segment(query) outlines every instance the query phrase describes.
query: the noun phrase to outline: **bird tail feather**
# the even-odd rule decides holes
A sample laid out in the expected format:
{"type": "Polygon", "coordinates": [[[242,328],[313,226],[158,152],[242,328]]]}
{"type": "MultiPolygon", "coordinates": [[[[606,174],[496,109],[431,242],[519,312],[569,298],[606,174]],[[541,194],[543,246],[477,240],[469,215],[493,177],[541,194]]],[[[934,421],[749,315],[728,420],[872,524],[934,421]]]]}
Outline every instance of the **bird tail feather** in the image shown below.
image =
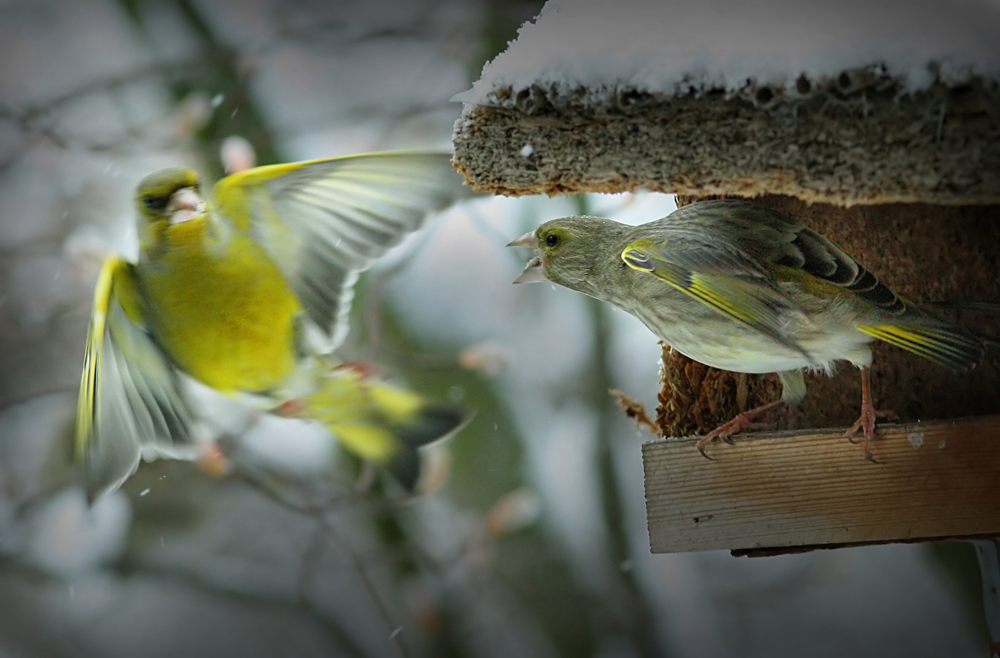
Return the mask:
{"type": "Polygon", "coordinates": [[[890,344],[928,359],[956,371],[965,371],[974,367],[982,360],[984,353],[984,340],[958,325],[947,323],[928,317],[921,317],[922,322],[910,324],[886,324],[857,326],[858,330],[890,344]]]}
{"type": "Polygon", "coordinates": [[[412,489],[419,475],[417,448],[440,439],[457,430],[467,419],[464,411],[452,406],[428,401],[414,393],[368,377],[359,369],[348,365],[328,371],[319,389],[303,397],[301,417],[322,423],[347,450],[360,457],[386,466],[407,489],[412,489]]]}

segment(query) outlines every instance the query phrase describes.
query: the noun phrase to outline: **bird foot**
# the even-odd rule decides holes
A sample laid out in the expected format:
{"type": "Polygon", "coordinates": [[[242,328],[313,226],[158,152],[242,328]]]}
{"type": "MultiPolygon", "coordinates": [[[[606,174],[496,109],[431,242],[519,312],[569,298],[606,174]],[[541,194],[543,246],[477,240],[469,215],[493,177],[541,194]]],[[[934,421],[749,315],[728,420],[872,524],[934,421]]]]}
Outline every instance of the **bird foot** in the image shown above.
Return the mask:
{"type": "Polygon", "coordinates": [[[871,442],[879,438],[876,431],[876,420],[882,420],[899,421],[899,416],[891,410],[875,410],[873,407],[862,405],[861,417],[844,433],[851,443],[856,444],[855,435],[859,430],[863,430],[864,438],[864,445],[863,454],[865,459],[876,464],[885,463],[875,459],[871,451],[871,442]]]}
{"type": "Polygon", "coordinates": [[[292,399],[286,401],[271,409],[270,413],[283,418],[299,418],[305,409],[306,405],[305,401],[301,399],[292,399]]]}
{"type": "Polygon", "coordinates": [[[878,438],[876,431],[876,419],[898,421],[899,417],[894,411],[886,410],[875,410],[871,390],[869,369],[864,366],[861,370],[862,382],[862,400],[860,418],[844,433],[852,443],[856,443],[853,438],[859,430],[863,430],[864,438],[864,458],[872,463],[879,464],[884,462],[875,459],[871,451],[871,442],[878,438]]]}
{"type": "Polygon", "coordinates": [[[757,417],[764,413],[784,404],[784,400],[780,399],[754,408],[739,414],[732,419],[711,432],[698,441],[697,447],[702,456],[710,460],[714,459],[706,454],[706,446],[713,440],[717,438],[721,439],[727,443],[733,444],[732,436],[742,431],[750,429],[772,429],[774,424],[751,422],[757,417]]]}
{"type": "Polygon", "coordinates": [[[348,370],[356,372],[360,375],[362,379],[368,379],[375,378],[379,373],[378,369],[373,365],[368,363],[357,361],[353,361],[340,364],[331,369],[332,372],[348,370]]]}
{"type": "Polygon", "coordinates": [[[232,469],[232,465],[217,443],[211,442],[205,445],[200,453],[195,459],[195,465],[203,472],[212,477],[221,478],[231,473],[232,469]]]}

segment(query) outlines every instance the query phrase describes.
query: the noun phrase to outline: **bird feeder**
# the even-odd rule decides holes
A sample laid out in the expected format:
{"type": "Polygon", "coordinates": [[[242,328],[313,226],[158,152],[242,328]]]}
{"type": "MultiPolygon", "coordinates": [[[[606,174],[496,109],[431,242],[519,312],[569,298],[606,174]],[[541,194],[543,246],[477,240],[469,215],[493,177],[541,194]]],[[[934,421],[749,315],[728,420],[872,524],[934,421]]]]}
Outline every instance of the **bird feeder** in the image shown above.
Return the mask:
{"type": "MultiPolygon", "coordinates": [[[[865,5],[861,28],[842,7],[778,1],[733,4],[720,11],[711,3],[624,3],[547,6],[461,99],[466,105],[454,133],[455,165],[476,189],[509,195],[649,190],[678,194],[679,203],[717,195],[746,197],[789,214],[834,240],[897,292],[916,302],[1000,302],[1000,44],[995,37],[1000,8],[965,3],[908,9],[865,5]]],[[[696,436],[781,393],[775,376],[737,375],[707,368],[663,346],[662,388],[656,423],[664,436],[643,446],[650,546],[655,553],[728,548],[738,554],[765,554],[859,544],[1000,536],[1000,349],[988,350],[986,361],[968,373],[956,373],[887,345],[873,344],[872,385],[877,408],[895,410],[902,422],[879,424],[873,465],[843,435],[860,411],[860,376],[845,362],[835,376],[807,375],[808,395],[800,405],[771,415],[778,431],[736,435],[733,445],[712,444],[708,461],[695,450],[696,436]]],[[[1000,319],[986,307],[938,308],[979,332],[1000,336],[1000,319]]]]}

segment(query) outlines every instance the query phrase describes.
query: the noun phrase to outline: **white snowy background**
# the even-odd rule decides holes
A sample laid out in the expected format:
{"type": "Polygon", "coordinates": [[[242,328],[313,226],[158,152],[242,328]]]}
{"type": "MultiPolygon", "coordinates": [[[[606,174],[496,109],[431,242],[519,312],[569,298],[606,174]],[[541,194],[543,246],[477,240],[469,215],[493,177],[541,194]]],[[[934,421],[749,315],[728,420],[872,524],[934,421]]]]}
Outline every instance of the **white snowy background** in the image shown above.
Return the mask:
{"type": "MultiPolygon", "coordinates": [[[[130,196],[137,180],[156,168],[182,163],[212,174],[220,169],[215,137],[238,134],[240,115],[254,109],[277,156],[293,160],[386,149],[447,146],[462,106],[448,100],[484,98],[494,83],[523,84],[537,78],[605,84],[626,80],[665,89],[687,70],[737,87],[750,74],[780,81],[877,58],[918,85],[924,58],[948,53],[951,71],[997,72],[996,3],[702,3],[667,3],[654,22],[643,3],[552,3],[473,87],[484,52],[497,50],[538,7],[523,4],[519,18],[484,0],[369,2],[7,0],[0,8],[0,532],[0,656],[401,655],[524,656],[982,656],[986,639],[967,599],[925,546],[888,546],[749,560],[718,553],[650,556],[645,528],[640,450],[646,436],[611,408],[602,390],[612,385],[655,407],[659,347],[632,317],[550,285],[511,286],[528,255],[502,245],[547,219],[584,210],[636,224],[668,214],[674,201],[663,195],[475,200],[449,211],[370,273],[349,346],[424,391],[478,409],[474,422],[433,454],[440,482],[431,492],[392,508],[403,542],[379,534],[379,505],[354,499],[330,443],[292,423],[265,420],[248,430],[235,452],[242,470],[220,480],[188,464],[146,464],[126,487],[88,511],[68,455],[89,302],[102,254],[136,254],[130,196]],[[204,29],[241,80],[236,91],[202,72],[222,66],[206,54],[204,29]],[[767,37],[763,51],[745,36],[767,37]]],[[[246,420],[223,404],[216,416],[246,420]]]]}

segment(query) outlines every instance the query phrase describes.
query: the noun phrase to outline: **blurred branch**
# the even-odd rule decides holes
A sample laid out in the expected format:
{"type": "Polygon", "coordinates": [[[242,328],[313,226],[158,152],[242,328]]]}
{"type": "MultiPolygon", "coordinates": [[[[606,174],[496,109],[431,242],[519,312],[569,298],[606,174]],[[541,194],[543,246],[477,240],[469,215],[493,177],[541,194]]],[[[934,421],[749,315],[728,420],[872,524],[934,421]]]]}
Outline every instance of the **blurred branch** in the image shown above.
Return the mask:
{"type": "MultiPolygon", "coordinates": [[[[285,13],[276,12],[279,37],[260,44],[235,45],[223,43],[192,0],[173,0],[173,5],[200,45],[189,57],[171,61],[158,60],[117,74],[89,80],[41,103],[24,108],[0,107],[0,118],[14,123],[26,136],[13,151],[0,159],[0,174],[40,143],[48,142],[60,148],[85,150],[100,153],[129,153],[152,149],[168,149],[177,145],[177,135],[150,136],[130,126],[121,138],[98,143],[81,136],[68,135],[58,129],[55,114],[69,104],[95,93],[115,93],[131,85],[153,78],[164,79],[178,102],[197,89],[205,90],[222,99],[224,107],[218,107],[201,131],[200,140],[206,152],[205,160],[216,179],[224,173],[216,163],[216,149],[223,139],[232,134],[241,134],[251,142],[263,165],[281,160],[275,135],[293,136],[314,131],[330,118],[292,126],[270,126],[251,97],[248,84],[253,75],[256,59],[292,41],[315,41],[324,45],[334,44],[337,49],[347,50],[367,41],[404,38],[426,41],[442,39],[433,11],[448,4],[440,1],[423,13],[423,19],[405,27],[369,27],[340,20],[314,21],[300,27],[291,26],[285,13]]],[[[392,126],[434,111],[435,105],[416,103],[400,108],[377,107],[379,117],[392,126]]],[[[142,9],[150,4],[147,0],[119,0],[129,17],[151,45],[150,30],[142,9]]],[[[353,113],[359,118],[371,118],[373,108],[359,107],[353,113]]]]}
{"type": "MultiPolygon", "coordinates": [[[[261,162],[265,164],[280,161],[275,140],[267,122],[251,96],[248,84],[253,72],[251,50],[223,43],[196,5],[189,0],[173,0],[173,6],[193,36],[199,43],[195,56],[188,60],[167,64],[166,78],[176,101],[180,101],[197,89],[213,94],[222,101],[198,134],[205,156],[205,161],[215,179],[225,174],[218,163],[217,150],[223,140],[233,134],[241,135],[250,141],[261,162]]],[[[118,0],[155,53],[151,36],[154,26],[147,25],[142,9],[150,4],[141,0],[118,0]]]]}
{"type": "Polygon", "coordinates": [[[110,141],[99,142],[87,137],[67,134],[59,130],[57,113],[73,103],[93,94],[104,93],[114,94],[131,85],[153,78],[162,78],[175,87],[195,75],[208,71],[218,65],[217,53],[207,50],[198,52],[189,59],[170,62],[158,61],[117,74],[93,79],[43,102],[20,109],[10,107],[0,108],[0,117],[16,125],[25,137],[15,150],[0,161],[1,174],[37,145],[47,142],[59,148],[105,153],[124,153],[176,147],[178,139],[173,133],[150,137],[134,126],[128,126],[121,138],[110,141]]]}
{"type": "Polygon", "coordinates": [[[486,14],[483,32],[480,39],[480,47],[475,57],[469,57],[470,73],[473,79],[478,78],[483,65],[504,50],[517,33],[518,29],[521,25],[537,16],[544,4],[544,0],[489,0],[485,1],[486,14]]]}
{"type": "MultiPolygon", "coordinates": [[[[256,59],[290,42],[314,41],[325,46],[333,45],[340,50],[348,50],[365,42],[384,39],[440,40],[442,36],[434,12],[449,3],[443,1],[432,4],[422,15],[422,19],[405,27],[387,26],[370,27],[341,20],[312,21],[302,26],[291,26],[286,12],[275,12],[279,37],[260,44],[234,45],[223,43],[195,3],[190,0],[173,0],[173,5],[200,44],[199,48],[183,59],[170,61],[160,59],[113,75],[89,80],[41,103],[23,108],[0,106],[0,118],[16,124],[26,137],[12,152],[0,160],[1,174],[39,143],[48,142],[60,148],[85,150],[102,153],[134,152],[145,149],[161,149],[176,146],[176,136],[166,136],[159,139],[144,139],[140,131],[129,129],[121,139],[105,142],[94,142],[82,137],[65,134],[56,128],[54,114],[68,105],[94,93],[113,93],[151,78],[161,78],[170,86],[176,100],[180,101],[195,89],[204,89],[224,99],[225,109],[218,108],[202,131],[201,138],[215,177],[222,176],[214,152],[221,140],[232,134],[240,134],[251,141],[263,164],[281,161],[274,133],[293,135],[309,132],[328,119],[320,119],[306,126],[270,127],[250,96],[248,86],[256,59]]],[[[379,115],[392,125],[433,111],[434,106],[417,103],[392,111],[378,106],[379,115]]],[[[118,0],[143,35],[152,43],[143,10],[150,0],[118,0]]],[[[370,108],[362,107],[355,110],[357,117],[371,117],[370,108]]]]}
{"type": "Polygon", "coordinates": [[[309,599],[286,597],[273,594],[267,594],[225,586],[184,569],[164,568],[143,563],[141,565],[126,561],[119,565],[120,576],[127,577],[140,575],[146,578],[157,578],[174,583],[182,584],[220,597],[237,601],[281,606],[300,611],[319,625],[337,648],[350,656],[364,657],[370,655],[354,641],[349,632],[334,618],[324,612],[309,599]]]}
{"type": "MultiPolygon", "coordinates": [[[[490,581],[484,560],[468,560],[470,556],[485,554],[484,543],[490,541],[484,527],[479,526],[459,543],[456,553],[443,560],[430,555],[421,545],[409,539],[396,515],[404,509],[404,503],[412,505],[413,497],[388,497],[376,489],[374,493],[357,493],[326,499],[320,504],[294,502],[279,489],[238,471],[239,479],[291,512],[309,518],[315,525],[315,531],[303,553],[298,583],[299,597],[308,610],[316,612],[307,591],[308,583],[313,579],[326,546],[331,544],[348,560],[359,577],[399,653],[404,658],[410,658],[412,652],[406,640],[404,625],[390,609],[370,573],[372,564],[386,564],[392,567],[397,585],[416,571],[431,576],[444,590],[440,598],[447,600],[446,592],[458,587],[460,583],[478,584],[474,598],[480,601],[488,601],[490,587],[480,582],[484,577],[490,581]],[[335,507],[348,503],[365,507],[368,514],[364,517],[374,521],[376,533],[380,535],[381,545],[376,553],[367,556],[354,549],[349,541],[331,522],[330,516],[335,507]],[[466,565],[472,565],[477,578],[466,578],[460,575],[466,565]]],[[[435,654],[454,653],[456,647],[447,645],[447,638],[435,637],[435,654]]],[[[463,609],[453,609],[450,614],[461,616],[468,612],[463,609]]]]}
{"type": "Polygon", "coordinates": [[[287,41],[308,42],[341,50],[346,50],[366,41],[411,39],[431,42],[439,40],[443,34],[438,21],[433,20],[436,11],[449,4],[447,0],[437,0],[424,8],[419,19],[404,26],[367,26],[359,22],[353,22],[341,19],[312,20],[305,26],[292,26],[287,5],[277,4],[275,19],[280,37],[269,43],[267,47],[278,47],[287,41]]]}
{"type": "MultiPolygon", "coordinates": [[[[407,121],[419,119],[443,110],[451,110],[448,106],[440,102],[428,102],[426,103],[413,103],[391,107],[374,104],[355,106],[346,114],[346,118],[359,122],[371,121],[374,116],[385,122],[386,128],[377,141],[381,144],[390,143],[393,132],[401,129],[407,121]]],[[[274,132],[284,138],[293,138],[319,131],[345,116],[332,114],[307,120],[297,120],[293,123],[284,125],[280,124],[275,125],[274,132]]],[[[373,150],[379,150],[383,146],[378,146],[373,150]]]]}
{"type": "MultiPolygon", "coordinates": [[[[635,579],[635,570],[630,568],[631,552],[626,530],[628,524],[622,513],[624,504],[620,493],[621,487],[615,465],[614,435],[620,425],[622,414],[612,396],[611,356],[608,349],[612,337],[610,313],[611,305],[588,297],[587,303],[595,333],[591,388],[589,398],[598,418],[596,458],[604,521],[609,541],[609,562],[614,569],[607,585],[616,602],[608,607],[617,625],[629,635],[639,655],[654,658],[662,654],[655,634],[653,616],[635,579]]],[[[589,214],[585,195],[574,196],[578,214],[589,214]]]]}
{"type": "Polygon", "coordinates": [[[401,500],[354,492],[342,493],[334,496],[318,495],[303,482],[277,481],[238,462],[230,480],[250,488],[288,511],[305,518],[314,524],[314,530],[302,553],[294,594],[266,593],[240,588],[236,580],[224,585],[183,569],[170,569],[126,559],[119,567],[123,575],[143,574],[171,578],[209,592],[258,602],[282,605],[302,612],[319,623],[334,642],[352,656],[371,655],[353,639],[350,630],[337,620],[334,614],[324,610],[309,593],[309,583],[316,581],[324,552],[328,546],[334,546],[351,564],[377,611],[386,629],[386,636],[391,637],[402,658],[408,658],[412,655],[402,634],[397,630],[400,626],[369,574],[370,560],[358,553],[330,521],[330,516],[340,507],[364,505],[367,510],[394,509],[402,504],[401,500]],[[303,500],[295,500],[290,494],[295,489],[303,500]],[[304,499],[311,497],[318,498],[316,503],[304,499]]]}
{"type": "Polygon", "coordinates": [[[78,86],[51,98],[40,104],[29,106],[19,112],[9,108],[0,109],[0,116],[24,122],[30,122],[61,108],[86,96],[96,92],[117,90],[134,83],[142,81],[152,76],[158,76],[170,79],[183,77],[190,74],[192,70],[208,69],[215,65],[211,51],[194,52],[190,58],[173,62],[157,61],[120,73],[88,80],[78,86]]]}

